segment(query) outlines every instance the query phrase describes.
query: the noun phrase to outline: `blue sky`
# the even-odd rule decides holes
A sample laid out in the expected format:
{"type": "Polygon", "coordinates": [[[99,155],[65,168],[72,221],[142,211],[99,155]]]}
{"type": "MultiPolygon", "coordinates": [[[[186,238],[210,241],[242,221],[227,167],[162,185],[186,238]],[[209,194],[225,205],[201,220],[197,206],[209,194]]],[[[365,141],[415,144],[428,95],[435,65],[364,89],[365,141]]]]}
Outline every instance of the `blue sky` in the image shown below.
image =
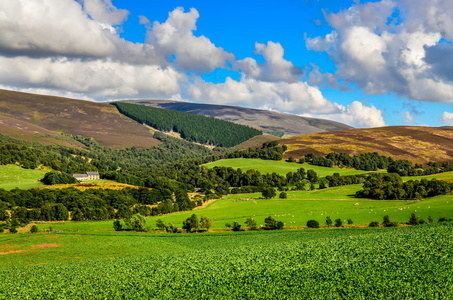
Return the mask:
{"type": "Polygon", "coordinates": [[[98,101],[122,99],[169,99],[260,108],[334,120],[358,127],[372,127],[390,125],[423,125],[436,126],[453,125],[453,45],[453,5],[447,0],[347,1],[307,0],[257,1],[201,1],[49,0],[2,0],[0,4],[0,71],[0,88],[98,101]]]}

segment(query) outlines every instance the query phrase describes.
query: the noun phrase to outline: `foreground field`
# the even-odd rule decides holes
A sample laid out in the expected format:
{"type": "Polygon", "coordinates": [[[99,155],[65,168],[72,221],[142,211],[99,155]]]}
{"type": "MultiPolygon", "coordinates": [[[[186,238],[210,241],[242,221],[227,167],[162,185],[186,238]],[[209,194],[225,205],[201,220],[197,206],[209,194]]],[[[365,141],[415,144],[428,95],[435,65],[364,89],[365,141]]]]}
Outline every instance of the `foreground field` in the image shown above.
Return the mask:
{"type": "Polygon", "coordinates": [[[453,222],[412,227],[387,229],[300,230],[271,232],[267,231],[234,233],[194,234],[174,234],[102,233],[80,234],[72,233],[24,235],[15,236],[0,235],[0,273],[3,279],[0,283],[0,299],[68,299],[81,298],[104,299],[193,299],[198,298],[227,299],[340,299],[447,299],[453,297],[453,222]]]}
{"type": "Polygon", "coordinates": [[[26,189],[30,188],[44,186],[38,179],[44,178],[46,171],[26,169],[13,165],[0,165],[0,188],[7,190],[10,190],[17,187],[17,188],[26,189]]]}
{"type": "Polygon", "coordinates": [[[289,172],[294,172],[303,167],[306,171],[312,169],[321,177],[338,173],[341,175],[349,175],[365,173],[367,171],[354,170],[350,169],[330,168],[306,164],[292,163],[281,161],[266,160],[258,159],[237,158],[235,159],[225,159],[216,161],[211,163],[205,164],[206,167],[211,168],[216,166],[229,167],[236,169],[240,168],[244,172],[251,169],[256,170],[263,174],[274,172],[281,175],[285,175],[289,172]]]}

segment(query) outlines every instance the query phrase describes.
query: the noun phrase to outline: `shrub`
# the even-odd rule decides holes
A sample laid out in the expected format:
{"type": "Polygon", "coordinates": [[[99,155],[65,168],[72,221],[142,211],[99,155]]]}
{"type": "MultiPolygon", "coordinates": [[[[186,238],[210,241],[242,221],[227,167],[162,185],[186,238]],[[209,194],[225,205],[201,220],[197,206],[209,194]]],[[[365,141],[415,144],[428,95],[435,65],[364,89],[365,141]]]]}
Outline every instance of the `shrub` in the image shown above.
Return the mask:
{"type": "Polygon", "coordinates": [[[332,221],[330,217],[331,216],[327,216],[325,222],[328,227],[329,227],[332,225],[332,221]]]}
{"type": "Polygon", "coordinates": [[[287,193],[285,192],[281,192],[279,196],[280,199],[287,199],[287,193]]]}
{"type": "Polygon", "coordinates": [[[115,220],[113,223],[113,227],[115,231],[121,231],[123,229],[120,220],[115,220]]]}
{"type": "Polygon", "coordinates": [[[193,227],[197,233],[199,225],[199,223],[198,218],[196,214],[192,214],[191,217],[187,218],[186,221],[183,222],[183,226],[182,228],[186,230],[187,233],[190,233],[193,227]]]}
{"type": "Polygon", "coordinates": [[[131,230],[136,231],[145,231],[146,229],[145,225],[146,221],[145,217],[139,214],[133,214],[131,218],[126,220],[126,224],[131,230]]]}
{"type": "Polygon", "coordinates": [[[266,199],[270,199],[275,197],[276,195],[275,189],[272,187],[264,187],[262,192],[262,196],[266,199]]]}
{"type": "Polygon", "coordinates": [[[206,228],[206,231],[209,231],[209,228],[213,226],[213,219],[205,216],[201,216],[200,223],[200,224],[202,228],[206,228]]]}
{"type": "Polygon", "coordinates": [[[348,219],[347,221],[348,225],[352,225],[353,224],[353,220],[352,219],[348,219]]]}
{"type": "Polygon", "coordinates": [[[9,233],[14,233],[12,234],[17,233],[17,231],[16,227],[11,227],[9,231],[11,232],[9,233]]]}
{"type": "Polygon", "coordinates": [[[265,217],[264,223],[265,221],[265,228],[269,230],[273,230],[277,228],[277,221],[273,218],[270,216],[266,218],[265,217]]]}
{"type": "Polygon", "coordinates": [[[168,230],[167,229],[166,226],[162,220],[160,219],[159,218],[156,222],[156,226],[159,230],[164,231],[168,230]]]}
{"type": "Polygon", "coordinates": [[[379,227],[379,222],[377,221],[373,221],[369,223],[369,227],[379,227]]]}
{"type": "Polygon", "coordinates": [[[176,233],[178,232],[178,228],[172,223],[170,222],[165,228],[165,230],[169,233],[176,233]]]}
{"type": "Polygon", "coordinates": [[[384,227],[388,227],[388,226],[391,222],[389,217],[390,216],[386,215],[383,217],[383,221],[382,224],[384,227]]]}
{"type": "Polygon", "coordinates": [[[235,221],[233,224],[232,229],[234,231],[242,231],[241,226],[243,226],[239,223],[235,221]]]}
{"type": "Polygon", "coordinates": [[[319,228],[319,222],[315,220],[310,220],[308,221],[307,222],[307,227],[310,228],[319,228]]]}
{"type": "Polygon", "coordinates": [[[252,218],[248,218],[246,221],[246,225],[252,230],[256,230],[257,229],[257,225],[255,220],[252,218]]]}
{"type": "Polygon", "coordinates": [[[231,228],[233,226],[229,223],[225,223],[225,227],[227,228],[231,228]]]}
{"type": "Polygon", "coordinates": [[[398,223],[396,222],[391,222],[389,216],[387,215],[383,217],[383,220],[382,225],[385,227],[398,227],[398,223]]]}
{"type": "Polygon", "coordinates": [[[285,224],[281,221],[278,221],[276,225],[276,229],[279,230],[283,229],[284,225],[285,224]]]}
{"type": "Polygon", "coordinates": [[[409,220],[409,224],[412,225],[417,225],[418,223],[418,217],[414,214],[416,213],[412,213],[410,218],[409,220]]]}
{"type": "Polygon", "coordinates": [[[30,230],[30,233],[37,233],[38,231],[38,227],[35,225],[33,225],[30,230]]]}
{"type": "Polygon", "coordinates": [[[335,220],[335,227],[341,227],[343,224],[341,219],[339,218],[335,220]]]}

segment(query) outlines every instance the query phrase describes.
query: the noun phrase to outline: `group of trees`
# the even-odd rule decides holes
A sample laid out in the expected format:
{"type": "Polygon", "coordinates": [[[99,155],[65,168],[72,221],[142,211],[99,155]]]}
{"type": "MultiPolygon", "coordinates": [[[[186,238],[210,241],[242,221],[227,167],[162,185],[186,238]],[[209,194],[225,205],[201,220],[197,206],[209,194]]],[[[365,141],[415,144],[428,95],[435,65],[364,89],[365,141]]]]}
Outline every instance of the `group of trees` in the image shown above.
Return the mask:
{"type": "MultiPolygon", "coordinates": [[[[318,156],[312,153],[307,154],[305,157],[300,159],[298,163],[303,163],[305,162],[310,164],[328,167],[338,166],[339,167],[350,167],[358,170],[373,171],[380,169],[386,169],[390,173],[397,173],[401,176],[421,176],[453,171],[453,164],[446,162],[442,163],[436,162],[429,162],[427,167],[421,164],[413,164],[412,162],[404,159],[394,160],[393,158],[380,155],[376,152],[371,153],[366,153],[352,156],[344,153],[330,153],[325,156],[318,156]]],[[[290,157],[289,161],[294,161],[294,159],[290,157]]]]}
{"type": "Polygon", "coordinates": [[[144,216],[151,216],[180,211],[192,210],[197,204],[201,206],[202,202],[196,203],[190,200],[185,190],[179,190],[173,191],[166,189],[126,188],[121,190],[101,189],[88,189],[83,191],[73,188],[64,189],[31,189],[27,190],[15,189],[8,191],[0,189],[0,221],[11,221],[16,220],[21,224],[26,224],[31,221],[52,221],[69,220],[78,221],[89,220],[128,219],[134,214],[138,213],[144,216]],[[151,208],[149,205],[159,203],[157,206],[151,208]]]}
{"type": "Polygon", "coordinates": [[[187,140],[200,143],[228,147],[232,147],[241,143],[255,136],[262,134],[262,131],[246,126],[210,117],[168,109],[164,109],[145,106],[121,102],[113,103],[121,113],[137,121],[148,125],[159,130],[168,132],[172,131],[180,133],[181,137],[187,140]]]}
{"type": "Polygon", "coordinates": [[[380,200],[394,200],[417,199],[421,199],[426,197],[430,197],[447,194],[453,189],[453,183],[434,179],[430,180],[425,179],[403,182],[401,178],[398,174],[391,173],[387,174],[381,174],[371,174],[364,178],[364,182],[363,189],[357,192],[355,196],[362,198],[368,198],[380,200]]]}
{"type": "Polygon", "coordinates": [[[50,167],[54,170],[66,173],[77,173],[89,171],[97,171],[96,167],[88,163],[88,159],[84,158],[78,151],[68,148],[56,145],[50,146],[45,146],[38,144],[33,144],[5,138],[5,136],[0,135],[0,165],[13,164],[17,164],[27,169],[34,169],[42,165],[50,167]]]}
{"type": "Polygon", "coordinates": [[[371,171],[375,171],[379,169],[386,169],[393,160],[391,157],[387,157],[379,155],[376,151],[372,153],[367,153],[356,155],[351,156],[345,153],[330,153],[325,156],[318,156],[312,153],[308,154],[303,158],[298,161],[301,163],[305,162],[310,164],[328,167],[338,166],[339,167],[348,167],[353,168],[359,170],[371,171]]]}

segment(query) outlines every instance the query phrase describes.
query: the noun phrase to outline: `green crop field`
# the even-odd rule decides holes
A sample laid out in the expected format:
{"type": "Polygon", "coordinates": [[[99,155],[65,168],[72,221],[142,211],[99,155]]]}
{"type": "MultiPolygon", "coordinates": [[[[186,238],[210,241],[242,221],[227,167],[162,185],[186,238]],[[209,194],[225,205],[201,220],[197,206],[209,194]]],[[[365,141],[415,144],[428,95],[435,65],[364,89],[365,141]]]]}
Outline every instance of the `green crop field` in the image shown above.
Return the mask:
{"type": "Polygon", "coordinates": [[[453,222],[401,228],[355,228],[338,230],[332,229],[320,229],[289,231],[259,231],[194,234],[155,234],[122,232],[86,233],[61,232],[48,234],[0,235],[0,299],[223,299],[450,299],[453,295],[453,222]]]}
{"type": "Polygon", "coordinates": [[[321,177],[338,173],[341,175],[346,175],[361,174],[367,171],[363,171],[350,169],[330,168],[306,164],[292,163],[280,161],[240,158],[236,158],[234,159],[224,159],[205,164],[206,167],[211,168],[216,166],[231,167],[235,169],[240,168],[244,172],[251,169],[257,170],[263,174],[274,172],[281,175],[285,175],[289,172],[294,172],[303,167],[306,171],[312,169],[321,177]]]}
{"type": "Polygon", "coordinates": [[[7,190],[10,190],[17,187],[22,189],[26,189],[36,187],[43,186],[43,184],[37,180],[44,177],[46,171],[36,170],[24,169],[18,166],[12,165],[0,165],[0,188],[7,190]]]}

